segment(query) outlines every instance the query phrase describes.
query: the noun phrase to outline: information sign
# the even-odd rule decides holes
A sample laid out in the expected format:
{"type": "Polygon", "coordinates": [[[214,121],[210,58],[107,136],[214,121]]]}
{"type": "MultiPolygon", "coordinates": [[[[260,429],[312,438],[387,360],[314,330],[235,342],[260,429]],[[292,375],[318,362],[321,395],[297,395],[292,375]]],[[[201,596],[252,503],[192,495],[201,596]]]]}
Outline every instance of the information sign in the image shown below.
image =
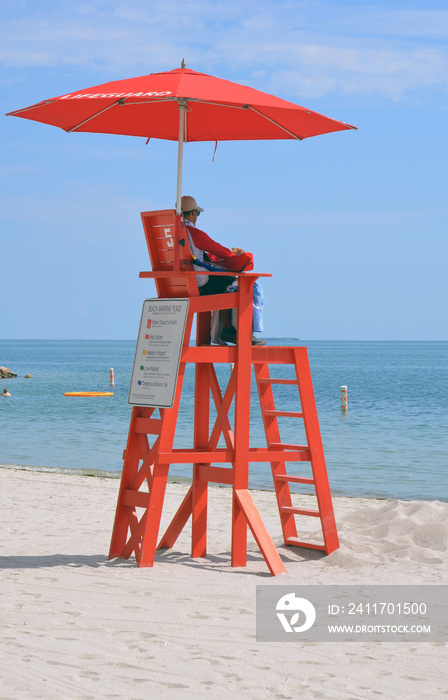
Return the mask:
{"type": "Polygon", "coordinates": [[[189,303],[188,299],[157,299],[144,300],[135,355],[128,401],[130,405],[165,408],[169,408],[173,406],[189,303]]]}

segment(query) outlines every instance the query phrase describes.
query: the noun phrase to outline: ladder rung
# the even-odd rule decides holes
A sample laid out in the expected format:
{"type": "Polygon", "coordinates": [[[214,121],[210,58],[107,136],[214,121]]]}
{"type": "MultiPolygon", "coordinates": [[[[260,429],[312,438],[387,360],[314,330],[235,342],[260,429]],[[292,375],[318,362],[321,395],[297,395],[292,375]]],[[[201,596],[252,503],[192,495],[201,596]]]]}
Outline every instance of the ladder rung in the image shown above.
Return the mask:
{"type": "Polygon", "coordinates": [[[148,508],[150,495],[148,492],[140,491],[136,491],[129,489],[125,489],[123,496],[123,505],[128,506],[133,506],[145,508],[148,508]]]}
{"type": "Polygon", "coordinates": [[[285,411],[274,410],[268,409],[270,410],[263,410],[262,408],[262,412],[264,416],[269,416],[292,417],[303,418],[303,413],[301,412],[285,411]]]}
{"type": "Polygon", "coordinates": [[[286,513],[290,513],[298,515],[303,515],[307,516],[320,517],[320,512],[318,511],[290,506],[280,506],[280,511],[286,513]]]}
{"type": "Polygon", "coordinates": [[[315,484],[314,479],[310,478],[295,476],[290,475],[286,474],[282,474],[278,475],[274,475],[274,480],[296,483],[315,484]]]}
{"type": "Polygon", "coordinates": [[[264,378],[257,378],[257,382],[261,384],[267,384],[290,385],[298,385],[298,380],[296,379],[286,379],[264,378]]]}
{"type": "Polygon", "coordinates": [[[297,538],[291,537],[285,540],[285,544],[291,546],[298,546],[306,548],[310,548],[318,550],[326,551],[326,545],[319,545],[307,542],[302,542],[297,538]]]}

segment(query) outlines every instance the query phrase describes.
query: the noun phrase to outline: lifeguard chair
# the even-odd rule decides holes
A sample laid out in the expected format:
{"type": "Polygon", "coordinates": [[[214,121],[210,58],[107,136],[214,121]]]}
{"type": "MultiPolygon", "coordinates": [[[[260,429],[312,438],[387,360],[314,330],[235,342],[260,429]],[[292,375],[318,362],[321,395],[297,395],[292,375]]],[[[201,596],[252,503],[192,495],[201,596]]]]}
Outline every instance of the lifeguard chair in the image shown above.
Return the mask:
{"type": "MultiPolygon", "coordinates": [[[[339,547],[306,347],[290,347],[252,346],[252,307],[253,285],[257,278],[272,276],[251,272],[237,273],[238,292],[200,297],[186,231],[181,215],[173,209],[141,213],[153,272],[141,272],[139,277],[154,279],[159,298],[189,298],[189,305],[173,408],[163,408],[134,406],[132,412],[110,549],[109,558],[129,558],[133,551],[139,566],[153,566],[156,549],[171,548],[191,516],[192,520],[191,557],[205,557],[207,549],[207,500],[209,482],[228,484],[232,489],[231,565],[235,567],[245,566],[247,559],[247,531],[249,527],[271,573],[275,575],[285,571],[285,567],[256,507],[249,488],[249,464],[270,462],[285,545],[318,549],[329,554],[339,547]],[[192,484],[166,531],[159,540],[159,529],[170,464],[192,464],[192,484]],[[186,363],[195,364],[195,390],[193,447],[173,448],[177,419],[186,363]],[[210,317],[212,310],[237,308],[237,346],[211,346],[210,341],[210,317]],[[267,445],[257,447],[250,446],[251,377],[252,367],[254,371],[267,445]],[[282,417],[295,418],[303,423],[306,444],[286,444],[281,441],[279,423],[282,417]],[[273,385],[297,386],[299,411],[280,411],[275,404],[273,385]],[[293,506],[289,483],[306,484],[314,488],[318,508],[306,509],[293,506]],[[314,543],[298,536],[295,516],[310,516],[321,521],[322,542],[314,543]],[[226,389],[222,393],[214,366],[223,363],[233,367],[226,389]],[[292,366],[294,375],[289,379],[271,377],[270,364],[292,366]],[[288,474],[289,462],[311,464],[311,477],[288,474]],[[195,314],[196,318],[196,346],[190,346],[190,338],[195,314]],[[216,419],[211,427],[211,399],[216,407],[216,419]],[[234,402],[234,421],[228,416],[234,402]],[[226,447],[218,446],[222,435],[226,447]]],[[[208,272],[215,275],[228,275],[228,272],[208,272]]]]}

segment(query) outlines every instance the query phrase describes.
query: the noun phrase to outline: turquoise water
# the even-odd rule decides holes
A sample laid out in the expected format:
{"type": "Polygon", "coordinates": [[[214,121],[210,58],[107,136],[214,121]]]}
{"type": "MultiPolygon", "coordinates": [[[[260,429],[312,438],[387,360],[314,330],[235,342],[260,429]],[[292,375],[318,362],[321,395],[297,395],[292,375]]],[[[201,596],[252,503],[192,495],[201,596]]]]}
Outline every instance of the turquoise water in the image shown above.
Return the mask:
{"type": "MultiPolygon", "coordinates": [[[[333,494],[408,499],[448,500],[448,342],[346,342],[316,341],[300,342],[293,339],[270,339],[270,345],[307,345],[330,483],[333,494]],[[340,385],[348,385],[348,413],[340,413],[340,385]]],[[[0,464],[75,470],[91,473],[120,473],[122,452],[126,442],[131,409],[127,402],[135,345],[134,341],[0,341],[0,364],[18,373],[17,379],[0,381],[0,394],[6,386],[13,396],[0,399],[1,439],[0,464]],[[114,391],[114,396],[105,398],[68,398],[63,392],[83,390],[114,391]],[[110,390],[109,367],[114,367],[115,386],[110,390]],[[29,372],[32,379],[23,378],[29,372]]],[[[189,366],[184,385],[175,446],[189,447],[192,443],[193,373],[189,366]]],[[[252,464],[251,487],[272,489],[270,466],[252,464]]],[[[265,444],[255,392],[252,419],[252,444],[259,447],[265,444]]],[[[284,442],[301,442],[297,419],[285,419],[280,425],[284,442]]],[[[298,410],[297,391],[283,386],[282,407],[298,410]]],[[[177,479],[190,479],[191,466],[172,465],[170,474],[177,479]]],[[[228,366],[218,368],[223,382],[229,374],[228,366]]]]}

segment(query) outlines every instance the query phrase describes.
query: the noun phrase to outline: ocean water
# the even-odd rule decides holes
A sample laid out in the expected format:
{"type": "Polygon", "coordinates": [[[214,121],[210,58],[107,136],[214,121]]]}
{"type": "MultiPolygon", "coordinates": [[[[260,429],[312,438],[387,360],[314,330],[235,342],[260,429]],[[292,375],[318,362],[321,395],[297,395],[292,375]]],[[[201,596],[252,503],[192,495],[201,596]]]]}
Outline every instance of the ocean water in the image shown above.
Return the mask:
{"type": "MultiPolygon", "coordinates": [[[[307,345],[330,484],[333,494],[339,495],[404,499],[448,500],[448,342],[398,342],[300,341],[293,339],[269,339],[271,345],[307,345]],[[342,413],[340,407],[340,385],[348,386],[348,412],[342,413]]],[[[0,381],[0,394],[6,386],[13,396],[0,399],[1,441],[0,464],[66,470],[80,470],[84,473],[120,476],[131,411],[127,401],[135,347],[135,341],[31,341],[0,341],[0,364],[18,373],[18,378],[0,381]],[[98,398],[73,398],[64,396],[64,391],[114,391],[114,396],[98,398]],[[110,389],[109,370],[113,367],[116,385],[110,389]],[[32,379],[23,378],[29,372],[32,379]]],[[[193,368],[187,368],[174,446],[192,447],[193,368]]],[[[269,464],[251,464],[250,483],[251,488],[273,489],[269,464]]],[[[252,446],[266,445],[254,385],[251,436],[252,446]]],[[[278,408],[299,410],[297,388],[285,386],[276,397],[278,408]]],[[[281,420],[281,435],[284,442],[302,442],[298,420],[286,418],[281,420]]],[[[170,474],[173,479],[189,481],[191,474],[191,465],[171,465],[170,474]]],[[[226,365],[219,367],[219,377],[224,384],[231,370],[226,365]]],[[[287,470],[306,476],[303,465],[290,465],[287,470]]],[[[287,368],[277,367],[278,376],[286,376],[287,368]]],[[[295,487],[306,494],[306,487],[295,487]]]]}

